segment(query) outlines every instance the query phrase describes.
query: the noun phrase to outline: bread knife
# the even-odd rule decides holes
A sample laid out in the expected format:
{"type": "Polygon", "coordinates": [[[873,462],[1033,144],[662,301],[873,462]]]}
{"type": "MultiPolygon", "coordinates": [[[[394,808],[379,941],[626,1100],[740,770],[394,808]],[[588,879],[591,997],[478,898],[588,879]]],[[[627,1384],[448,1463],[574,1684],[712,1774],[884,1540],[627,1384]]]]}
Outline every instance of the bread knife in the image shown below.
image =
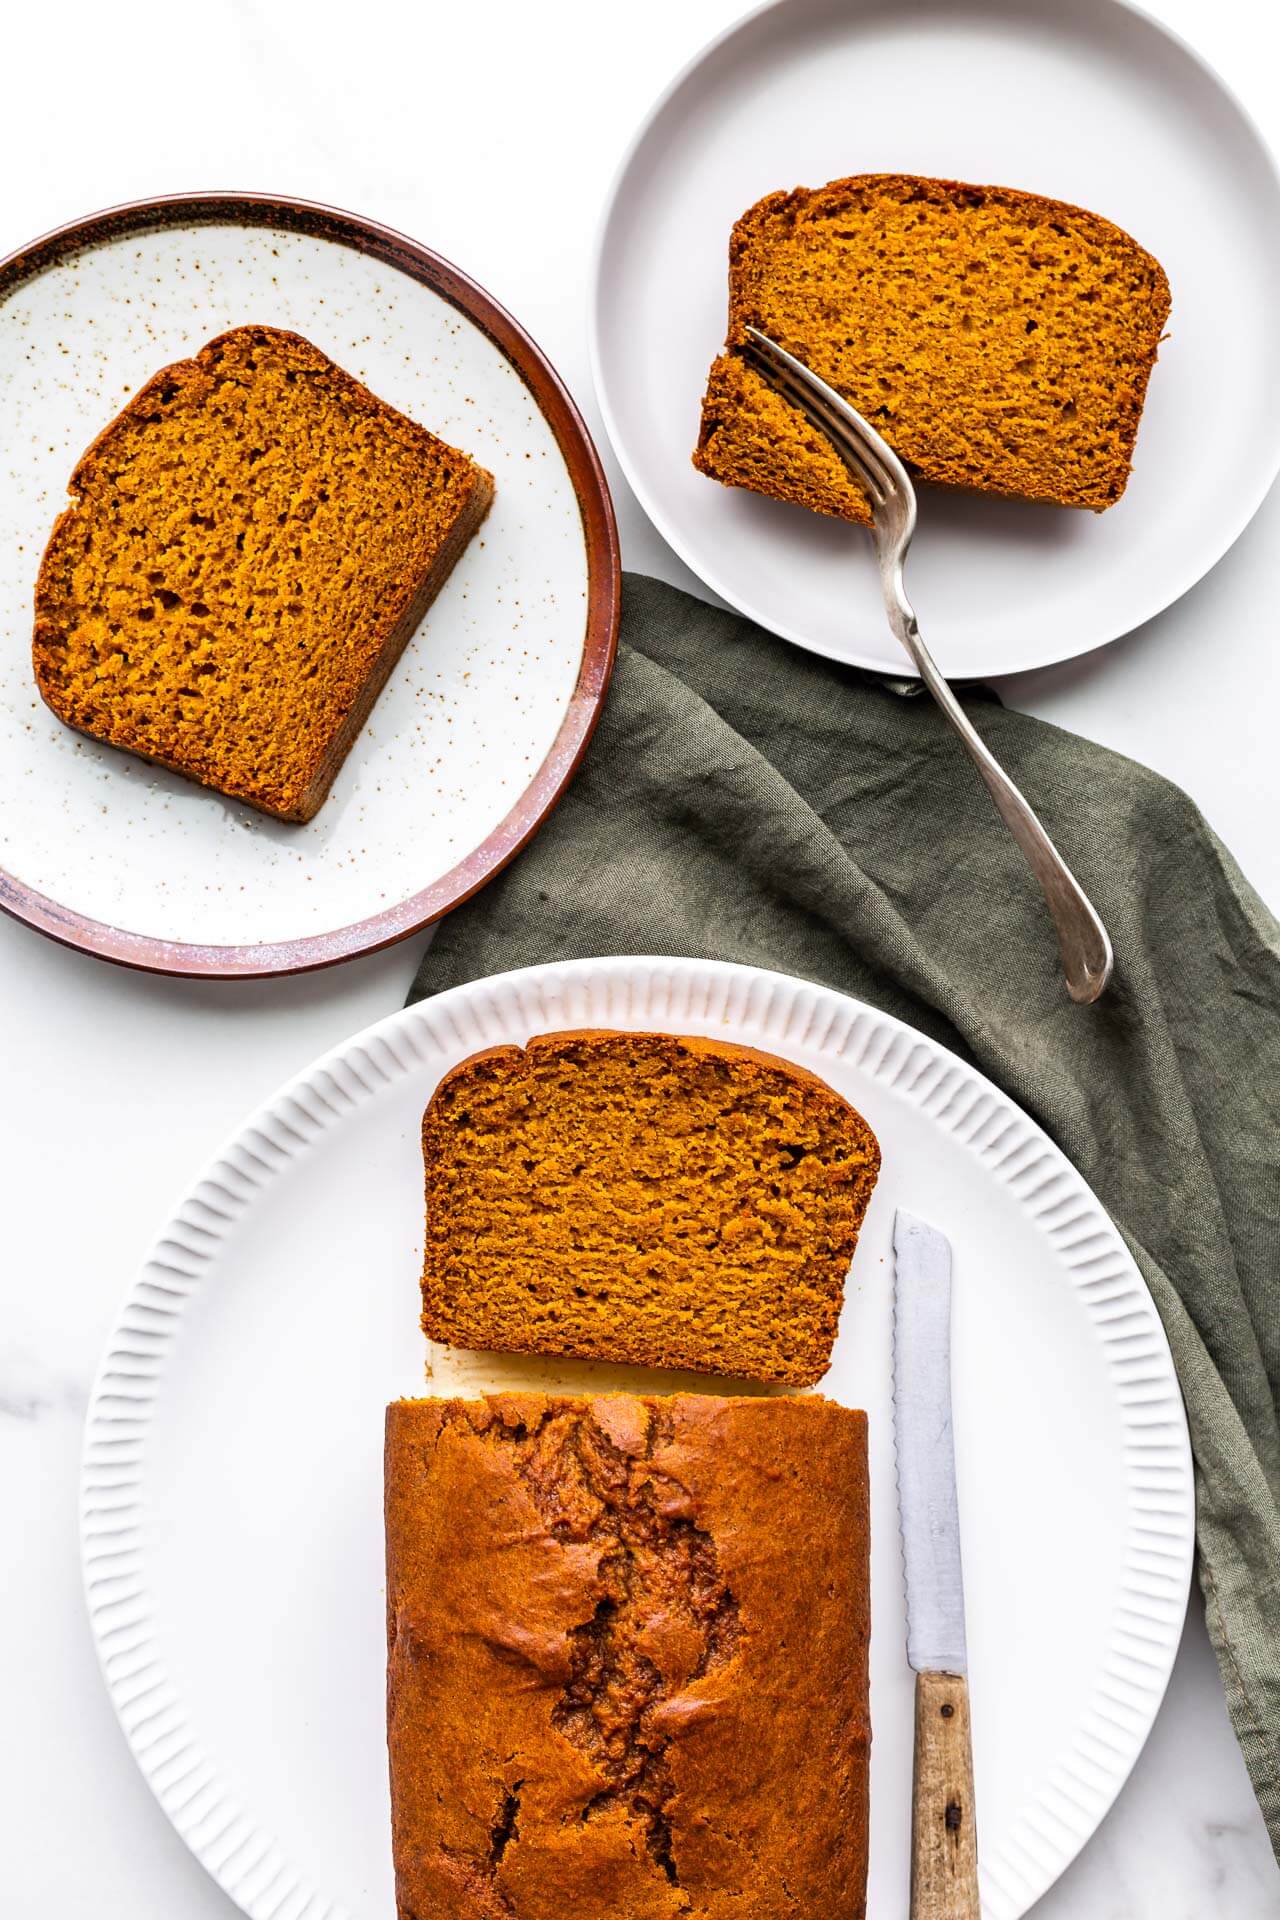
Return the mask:
{"type": "Polygon", "coordinates": [[[899,1208],[894,1227],[895,1268],[893,1362],[894,1429],[907,1610],[907,1658],[916,1675],[910,1920],[977,1920],[980,1912],[961,1552],[951,1413],[951,1247],[941,1232],[899,1208]]]}

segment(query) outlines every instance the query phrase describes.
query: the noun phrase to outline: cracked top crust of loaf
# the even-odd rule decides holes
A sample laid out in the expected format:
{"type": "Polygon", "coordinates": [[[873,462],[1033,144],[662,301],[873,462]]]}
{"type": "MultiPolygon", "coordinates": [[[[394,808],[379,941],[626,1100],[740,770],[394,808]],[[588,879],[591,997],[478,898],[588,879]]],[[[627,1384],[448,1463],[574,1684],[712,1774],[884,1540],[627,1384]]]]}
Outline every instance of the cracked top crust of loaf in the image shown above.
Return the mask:
{"type": "Polygon", "coordinates": [[[823,436],[758,373],[743,352],[748,324],[770,335],[841,393],[881,432],[915,474],[925,481],[1034,501],[1104,510],[1119,500],[1128,480],[1146,390],[1170,308],[1169,284],[1159,263],[1118,226],[1079,207],[1011,189],[900,175],[863,175],[765,197],[741,216],[730,235],[728,340],[709,375],[694,465],[715,480],[869,525],[868,498],[823,436]]]}
{"type": "Polygon", "coordinates": [[[476,463],[373,395],[308,341],[278,328],[237,327],[152,378],[89,448],[70,479],[73,502],[57,521],[42,561],[36,590],[33,665],[41,696],[66,724],[286,820],[306,821],[316,812],[389,673],[489,506],[494,483],[476,463]]]}
{"type": "Polygon", "coordinates": [[[399,1920],[760,1920],[860,1920],[864,1913],[868,1824],[868,1484],[865,1416],[819,1398],[601,1397],[590,1400],[515,1393],[476,1401],[402,1401],[387,1409],[388,1730],[399,1920]]]}

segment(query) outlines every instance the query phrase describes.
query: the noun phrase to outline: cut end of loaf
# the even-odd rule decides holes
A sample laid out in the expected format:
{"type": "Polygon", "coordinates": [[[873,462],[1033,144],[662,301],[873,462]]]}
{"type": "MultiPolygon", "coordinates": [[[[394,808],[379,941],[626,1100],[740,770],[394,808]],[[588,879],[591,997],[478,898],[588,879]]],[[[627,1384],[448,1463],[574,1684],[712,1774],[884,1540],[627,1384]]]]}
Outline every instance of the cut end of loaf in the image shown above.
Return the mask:
{"type": "Polygon", "coordinates": [[[88,735],[142,756],[285,820],[304,821],[315,813],[398,656],[489,508],[493,479],[470,459],[378,399],[300,336],[268,327],[240,327],[154,377],[82,457],[72,478],[73,501],[55,525],[37,580],[33,665],[41,694],[60,719],[88,735]]]}
{"type": "Polygon", "coordinates": [[[904,176],[865,175],[764,198],[739,219],[731,235],[729,341],[708,378],[694,465],[715,480],[866,525],[871,518],[865,493],[800,411],[778,397],[743,356],[747,325],[758,327],[800,358],[863,413],[922,481],[1099,512],[1116,503],[1126,487],[1146,390],[1170,307],[1168,282],[1158,262],[1121,229],[1086,210],[1015,190],[904,176]]]}
{"type": "Polygon", "coordinates": [[[664,1035],[586,1032],[541,1036],[524,1049],[500,1048],[465,1061],[441,1081],[423,1120],[427,1204],[422,1327],[434,1339],[468,1348],[581,1356],[649,1366],[680,1367],[790,1385],[814,1384],[829,1366],[847,1271],[879,1167],[879,1149],[865,1121],[819,1078],[775,1057],[712,1041],[664,1035]]]}

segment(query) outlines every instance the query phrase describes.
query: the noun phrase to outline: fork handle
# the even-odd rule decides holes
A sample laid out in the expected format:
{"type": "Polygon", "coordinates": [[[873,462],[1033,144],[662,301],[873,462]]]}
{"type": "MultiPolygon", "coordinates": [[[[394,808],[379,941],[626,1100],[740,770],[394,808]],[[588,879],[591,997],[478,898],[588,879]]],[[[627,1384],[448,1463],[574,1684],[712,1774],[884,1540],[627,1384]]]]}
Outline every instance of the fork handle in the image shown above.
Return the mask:
{"type": "Polygon", "coordinates": [[[1041,888],[1056,929],[1067,987],[1073,1000],[1087,1004],[1098,999],[1110,978],[1113,964],[1112,946],[1102,921],[1028,801],[1000,765],[970,721],[922,640],[914,615],[906,619],[891,609],[891,624],[911,656],[924,683],[965,745],[1004,820],[1041,888]]]}

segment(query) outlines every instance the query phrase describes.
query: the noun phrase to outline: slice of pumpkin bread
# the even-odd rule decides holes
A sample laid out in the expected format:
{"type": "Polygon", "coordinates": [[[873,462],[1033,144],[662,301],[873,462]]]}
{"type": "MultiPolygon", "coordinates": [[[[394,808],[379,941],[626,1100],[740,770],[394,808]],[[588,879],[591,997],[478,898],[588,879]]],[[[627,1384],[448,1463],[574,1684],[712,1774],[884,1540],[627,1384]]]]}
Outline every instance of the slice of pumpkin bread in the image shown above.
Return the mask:
{"type": "Polygon", "coordinates": [[[876,1139],[856,1111],[818,1077],[780,1058],[719,1041],[646,1033],[582,1031],[539,1036],[524,1049],[503,1046],[466,1059],[441,1080],[423,1118],[426,1219],[423,1328],[433,1338],[469,1348],[575,1355],[656,1366],[673,1366],[798,1385],[814,1383],[829,1365],[846,1275],[881,1160],[876,1139]]]}
{"type": "Polygon", "coordinates": [[[730,242],[728,338],[708,377],[694,465],[714,479],[860,523],[870,523],[868,499],[823,436],[771,388],[743,354],[748,324],[773,337],[850,400],[923,480],[1018,498],[1102,510],[1119,500],[1127,482],[1146,389],[1170,306],[1168,282],[1158,262],[1117,226],[1083,209],[1015,190],[906,176],[866,175],[765,197],[736,222],[730,242]]]}
{"type": "Polygon", "coordinates": [[[38,577],[33,660],[39,691],[59,718],[86,734],[141,755],[279,818],[303,822],[315,813],[402,650],[489,507],[494,483],[477,464],[380,400],[299,335],[248,325],[223,334],[190,359],[159,372],[90,446],[71,478],[73,502],[55,524],[38,577]]]}

